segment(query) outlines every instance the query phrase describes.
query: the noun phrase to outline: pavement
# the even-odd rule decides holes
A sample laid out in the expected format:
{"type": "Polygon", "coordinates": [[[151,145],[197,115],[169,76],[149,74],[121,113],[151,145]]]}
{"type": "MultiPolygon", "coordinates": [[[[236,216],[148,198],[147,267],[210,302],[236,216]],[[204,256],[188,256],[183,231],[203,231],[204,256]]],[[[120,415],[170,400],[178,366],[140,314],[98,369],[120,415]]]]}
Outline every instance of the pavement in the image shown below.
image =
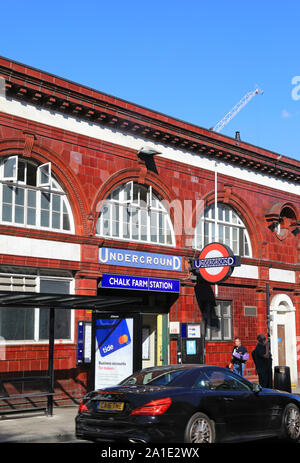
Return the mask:
{"type": "Polygon", "coordinates": [[[35,412],[18,413],[18,414],[0,416],[0,443],[57,443],[77,441],[75,434],[75,418],[78,408],[77,404],[70,406],[64,406],[54,407],[53,412],[53,416],[47,416],[43,411],[35,412]]]}
{"type": "MultiPolygon", "coordinates": [[[[43,412],[29,412],[21,414],[6,415],[0,416],[0,443],[87,443],[87,441],[77,440],[75,434],[75,418],[78,409],[78,405],[64,406],[54,407],[53,412],[53,416],[48,416],[43,412]]],[[[300,386],[293,389],[293,393],[300,395],[300,386]]]]}

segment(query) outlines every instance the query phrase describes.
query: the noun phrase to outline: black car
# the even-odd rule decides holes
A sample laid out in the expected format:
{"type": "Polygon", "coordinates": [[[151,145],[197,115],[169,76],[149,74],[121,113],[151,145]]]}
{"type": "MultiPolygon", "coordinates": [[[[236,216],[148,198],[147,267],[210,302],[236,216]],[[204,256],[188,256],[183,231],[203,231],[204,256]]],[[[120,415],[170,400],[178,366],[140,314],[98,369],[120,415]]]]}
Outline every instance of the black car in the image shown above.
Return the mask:
{"type": "Polygon", "coordinates": [[[94,391],[87,394],[80,405],[76,421],[76,437],[92,441],[146,443],[150,442],[197,443],[225,442],[276,436],[282,437],[297,442],[300,437],[300,397],[289,393],[268,389],[263,389],[225,368],[203,365],[169,365],[144,369],[132,375],[116,386],[94,391]]]}

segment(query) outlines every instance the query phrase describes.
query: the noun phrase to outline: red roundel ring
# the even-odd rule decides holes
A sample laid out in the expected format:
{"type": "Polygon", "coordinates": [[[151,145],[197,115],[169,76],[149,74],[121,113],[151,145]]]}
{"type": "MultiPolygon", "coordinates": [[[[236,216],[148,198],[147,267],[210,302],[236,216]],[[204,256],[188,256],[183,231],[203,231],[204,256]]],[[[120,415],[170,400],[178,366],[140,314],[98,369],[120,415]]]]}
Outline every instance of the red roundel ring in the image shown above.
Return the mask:
{"type": "MultiPolygon", "coordinates": [[[[234,268],[230,266],[221,266],[223,267],[200,268],[199,272],[203,279],[210,283],[214,283],[215,284],[227,279],[231,274],[234,268]]],[[[214,242],[204,247],[200,254],[199,259],[202,259],[218,257],[226,257],[233,256],[233,252],[229,247],[223,244],[216,242],[214,242]]]]}

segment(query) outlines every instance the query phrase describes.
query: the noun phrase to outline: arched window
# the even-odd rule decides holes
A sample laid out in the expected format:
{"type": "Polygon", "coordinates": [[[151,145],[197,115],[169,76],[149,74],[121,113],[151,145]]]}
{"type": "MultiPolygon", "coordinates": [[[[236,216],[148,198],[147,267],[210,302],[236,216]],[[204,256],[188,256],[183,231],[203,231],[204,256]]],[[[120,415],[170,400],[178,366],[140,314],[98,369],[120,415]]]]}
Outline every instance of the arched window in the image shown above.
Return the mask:
{"type": "Polygon", "coordinates": [[[229,246],[236,255],[247,256],[251,257],[252,255],[251,244],[247,230],[243,222],[237,213],[233,209],[226,205],[222,204],[218,204],[217,213],[217,237],[215,234],[215,206],[214,204],[206,208],[201,216],[196,226],[195,235],[195,248],[200,250],[209,243],[216,241],[229,246]]]}
{"type": "Polygon", "coordinates": [[[175,241],[172,224],[167,210],[162,202],[154,192],[151,186],[145,186],[131,181],[116,188],[112,192],[104,202],[98,218],[96,233],[101,236],[120,239],[153,243],[160,245],[166,245],[175,246],[175,241]]]}
{"type": "Polygon", "coordinates": [[[70,206],[67,200],[66,195],[51,173],[51,163],[39,165],[31,160],[26,160],[17,156],[12,156],[1,161],[0,168],[0,198],[1,202],[0,215],[0,220],[1,224],[15,225],[33,228],[44,229],[62,232],[74,232],[74,225],[70,206]]]}

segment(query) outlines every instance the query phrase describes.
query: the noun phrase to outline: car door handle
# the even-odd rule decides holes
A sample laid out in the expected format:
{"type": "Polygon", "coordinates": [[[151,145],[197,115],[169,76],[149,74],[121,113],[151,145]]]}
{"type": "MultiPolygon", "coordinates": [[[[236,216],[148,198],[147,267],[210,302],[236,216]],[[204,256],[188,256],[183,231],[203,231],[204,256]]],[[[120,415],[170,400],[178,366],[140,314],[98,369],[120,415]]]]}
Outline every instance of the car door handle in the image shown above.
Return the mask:
{"type": "Polygon", "coordinates": [[[224,397],[224,401],[232,401],[235,399],[228,397],[224,397]]]}

